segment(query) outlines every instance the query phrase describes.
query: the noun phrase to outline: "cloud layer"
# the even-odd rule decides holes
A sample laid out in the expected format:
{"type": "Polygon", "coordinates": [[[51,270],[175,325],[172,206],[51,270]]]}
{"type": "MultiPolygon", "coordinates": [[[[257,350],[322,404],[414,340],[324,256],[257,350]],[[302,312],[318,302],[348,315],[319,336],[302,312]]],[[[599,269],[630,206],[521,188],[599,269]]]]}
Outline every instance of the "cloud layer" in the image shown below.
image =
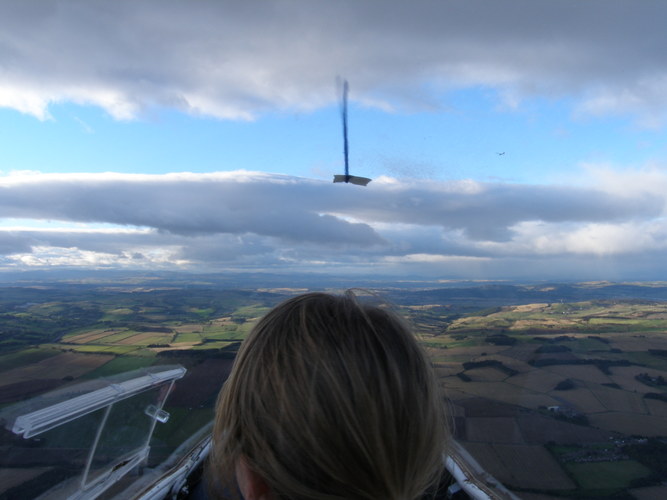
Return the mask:
{"type": "Polygon", "coordinates": [[[645,176],[651,184],[618,191],[626,176],[601,169],[594,172],[595,183],[605,189],[479,183],[471,181],[446,182],[402,181],[381,177],[365,188],[286,176],[242,171],[201,174],[128,175],[116,174],[18,174],[0,178],[0,218],[12,219],[16,224],[0,229],[0,251],[4,267],[64,265],[140,268],[270,269],[274,268],[374,270],[387,273],[435,272],[445,276],[476,270],[496,276],[520,273],[531,267],[544,266],[540,275],[548,275],[553,262],[574,277],[579,272],[590,271],[589,261],[602,258],[618,263],[635,260],[641,254],[644,265],[663,258],[667,247],[667,223],[664,219],[667,188],[667,175],[657,172],[645,176]],[[30,228],[29,222],[51,220],[49,228],[30,228]]]}
{"type": "Polygon", "coordinates": [[[572,96],[579,112],[593,114],[632,113],[647,125],[660,126],[667,115],[667,66],[665,62],[667,4],[660,0],[563,0],[556,2],[508,0],[490,2],[483,0],[359,2],[355,0],[328,2],[276,0],[250,4],[228,0],[112,2],[104,0],[15,1],[0,0],[0,105],[48,119],[49,104],[65,100],[101,106],[118,119],[130,119],[154,107],[176,108],[191,113],[234,119],[250,119],[263,112],[276,109],[309,110],[334,101],[333,81],[337,74],[354,79],[354,98],[382,108],[428,109],[438,105],[437,97],[443,89],[484,85],[498,90],[506,105],[514,105],[528,95],[572,96]]]}
{"type": "MultiPolygon", "coordinates": [[[[0,0],[0,105],[47,120],[52,104],[70,102],[102,107],[115,119],[130,120],[163,108],[232,120],[252,120],[267,112],[311,110],[335,102],[334,81],[339,74],[354,81],[354,100],[386,110],[432,110],[446,106],[447,90],[463,88],[490,89],[500,106],[513,107],[530,97],[565,98],[575,112],[586,115],[626,114],[648,127],[662,127],[667,119],[667,31],[663,27],[667,6],[663,0],[561,0],[557,2],[518,0],[385,1],[381,2],[272,0],[255,3],[220,0],[179,1],[35,0],[0,0]]],[[[203,174],[131,175],[109,174],[61,175],[26,174],[0,177],[0,266],[7,268],[64,265],[91,267],[245,269],[299,269],[434,274],[457,277],[549,276],[581,278],[596,273],[610,279],[617,273],[654,279],[667,248],[666,199],[667,177],[661,168],[621,171],[589,166],[589,180],[578,187],[498,183],[407,181],[378,177],[366,188],[246,171],[203,174]]]]}

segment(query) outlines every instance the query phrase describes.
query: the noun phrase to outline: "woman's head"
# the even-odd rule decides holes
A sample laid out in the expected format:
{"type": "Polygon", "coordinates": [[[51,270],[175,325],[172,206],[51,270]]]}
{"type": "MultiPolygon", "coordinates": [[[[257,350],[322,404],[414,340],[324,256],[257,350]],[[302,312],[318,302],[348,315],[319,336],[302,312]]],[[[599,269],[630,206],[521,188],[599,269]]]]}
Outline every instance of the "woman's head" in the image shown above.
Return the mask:
{"type": "Polygon", "coordinates": [[[274,498],[307,499],[394,499],[409,500],[418,496],[439,476],[446,434],[442,403],[431,368],[413,335],[400,319],[386,310],[359,302],[349,291],[343,297],[316,292],[294,297],[280,304],[259,321],[242,346],[229,379],[221,392],[217,405],[211,468],[217,474],[230,474],[241,465],[242,470],[262,479],[274,498]]]}

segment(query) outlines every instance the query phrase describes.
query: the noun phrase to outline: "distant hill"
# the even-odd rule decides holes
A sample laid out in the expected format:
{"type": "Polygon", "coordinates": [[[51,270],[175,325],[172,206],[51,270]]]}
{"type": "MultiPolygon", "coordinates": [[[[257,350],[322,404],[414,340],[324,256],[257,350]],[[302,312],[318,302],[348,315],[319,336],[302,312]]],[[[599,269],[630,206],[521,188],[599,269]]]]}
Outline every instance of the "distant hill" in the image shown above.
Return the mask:
{"type": "Polygon", "coordinates": [[[396,301],[406,305],[429,304],[455,304],[461,306],[487,307],[505,305],[513,305],[537,303],[576,302],[605,299],[667,301],[667,283],[639,283],[625,284],[603,283],[559,284],[491,284],[417,290],[407,294],[397,290],[387,292],[388,296],[402,299],[396,301]]]}

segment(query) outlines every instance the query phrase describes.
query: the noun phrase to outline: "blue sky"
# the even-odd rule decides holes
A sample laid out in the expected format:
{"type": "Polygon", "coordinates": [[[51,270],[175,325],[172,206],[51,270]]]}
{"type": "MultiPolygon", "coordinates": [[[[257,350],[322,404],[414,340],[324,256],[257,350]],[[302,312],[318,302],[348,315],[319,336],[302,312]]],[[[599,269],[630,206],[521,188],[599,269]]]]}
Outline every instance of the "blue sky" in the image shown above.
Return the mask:
{"type": "MultiPolygon", "coordinates": [[[[577,175],[582,164],[587,162],[634,165],[659,161],[667,156],[663,129],[648,129],[637,124],[634,116],[604,117],[576,117],[569,100],[528,99],[515,109],[501,109],[498,97],[489,89],[471,89],[439,93],[441,109],[425,111],[388,111],[371,108],[352,101],[349,112],[351,167],[361,175],[388,175],[446,180],[468,178],[486,181],[499,180],[526,183],[557,183],[577,175]]],[[[0,109],[0,122],[3,139],[0,161],[4,172],[12,170],[34,170],[44,172],[114,172],[159,174],[167,172],[209,172],[219,170],[245,169],[327,179],[340,170],[342,163],[342,137],[339,105],[334,102],[311,112],[281,112],[263,113],[248,121],[226,120],[193,115],[170,109],[153,110],[130,120],[116,120],[100,107],[62,103],[49,106],[50,119],[44,120],[10,109],[0,109]]],[[[331,80],[332,100],[335,93],[335,81],[331,80]]]]}
{"type": "Polygon", "coordinates": [[[659,1],[530,2],[523,0],[429,2],[317,2],[274,0],[252,8],[235,2],[118,2],[63,0],[53,3],[0,1],[0,270],[55,268],[314,271],[486,279],[667,279],[662,267],[667,247],[666,196],[667,37],[661,23],[667,8],[659,1]],[[343,170],[339,76],[350,80],[350,160],[352,173],[375,179],[367,188],[331,184],[331,177],[343,170]]]}

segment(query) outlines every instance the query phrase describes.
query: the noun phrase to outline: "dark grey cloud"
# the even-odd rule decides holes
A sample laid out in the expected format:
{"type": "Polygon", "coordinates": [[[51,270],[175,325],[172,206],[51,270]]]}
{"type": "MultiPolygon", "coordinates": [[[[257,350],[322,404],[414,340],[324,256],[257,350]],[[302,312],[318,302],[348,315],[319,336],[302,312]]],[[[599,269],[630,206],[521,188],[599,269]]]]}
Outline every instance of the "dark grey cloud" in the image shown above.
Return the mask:
{"type": "Polygon", "coordinates": [[[308,203],[307,189],[298,190],[293,183],[283,184],[277,175],[278,183],[266,176],[260,176],[252,182],[235,181],[232,174],[224,174],[216,181],[216,175],[188,175],[186,179],[172,177],[124,176],[107,178],[102,174],[79,181],[75,175],[59,176],[45,176],[42,181],[30,181],[0,188],[0,217],[46,219],[92,223],[107,223],[154,228],[161,231],[193,236],[210,233],[255,234],[300,242],[314,242],[337,245],[351,243],[362,246],[382,243],[382,239],[366,224],[349,222],[318,211],[318,207],[308,203]]]}
{"type": "Polygon", "coordinates": [[[624,181],[630,174],[618,176],[598,173],[601,188],[515,185],[501,183],[400,181],[381,177],[365,188],[286,176],[241,171],[204,174],[124,175],[118,174],[46,174],[12,175],[0,179],[0,219],[10,219],[17,227],[0,229],[0,267],[70,265],[97,267],[154,267],[321,270],[362,268],[376,272],[406,272],[431,268],[433,272],[472,273],[495,270],[495,274],[536,268],[539,262],[589,262],[594,256],[604,262],[656,258],[667,253],[667,225],[665,218],[667,176],[657,172],[631,186],[624,181]],[[531,265],[526,267],[515,264],[521,258],[531,265]],[[30,227],[20,227],[23,218],[30,227]]]}
{"type": "Polygon", "coordinates": [[[0,184],[0,218],[21,218],[93,223],[108,223],[149,228],[186,236],[220,233],[257,235],[277,238],[288,242],[360,247],[387,244],[371,225],[379,223],[436,226],[448,230],[462,229],[470,239],[500,241],[508,238],[511,227],[523,221],[561,222],[621,222],[659,216],[665,204],[664,197],[644,193],[640,196],[622,196],[588,188],[495,184],[467,182],[439,183],[433,182],[375,183],[365,189],[278,175],[227,172],[218,174],[190,174],[157,176],[90,174],[79,176],[75,174],[33,176],[0,184]]]}
{"type": "Polygon", "coordinates": [[[564,0],[549,2],[518,0],[385,1],[381,2],[272,0],[253,4],[226,0],[113,2],[103,0],[15,1],[1,0],[0,5],[0,104],[45,117],[49,102],[68,100],[98,104],[118,118],[130,118],[156,105],[227,118],[248,118],[265,111],[279,109],[311,109],[333,101],[332,83],[335,75],[345,75],[355,82],[355,98],[374,105],[420,108],[437,106],[434,91],[473,84],[499,89],[510,101],[530,94],[572,96],[583,113],[636,113],[648,122],[658,123],[666,117],[667,37],[663,24],[667,6],[662,0],[564,0]]]}
{"type": "Polygon", "coordinates": [[[12,254],[30,252],[34,242],[36,241],[19,232],[6,231],[8,232],[0,232],[0,255],[12,254]]]}
{"type": "Polygon", "coordinates": [[[654,195],[646,194],[640,197],[623,197],[588,188],[580,188],[552,186],[475,183],[472,193],[465,185],[452,189],[444,184],[424,183],[418,188],[409,187],[384,193],[373,203],[366,203],[354,207],[355,211],[372,220],[387,222],[399,222],[435,225],[451,229],[464,229],[472,239],[504,240],[508,237],[510,227],[519,222],[536,220],[548,222],[578,222],[627,221],[635,218],[654,217],[662,213],[664,198],[654,195]]]}

